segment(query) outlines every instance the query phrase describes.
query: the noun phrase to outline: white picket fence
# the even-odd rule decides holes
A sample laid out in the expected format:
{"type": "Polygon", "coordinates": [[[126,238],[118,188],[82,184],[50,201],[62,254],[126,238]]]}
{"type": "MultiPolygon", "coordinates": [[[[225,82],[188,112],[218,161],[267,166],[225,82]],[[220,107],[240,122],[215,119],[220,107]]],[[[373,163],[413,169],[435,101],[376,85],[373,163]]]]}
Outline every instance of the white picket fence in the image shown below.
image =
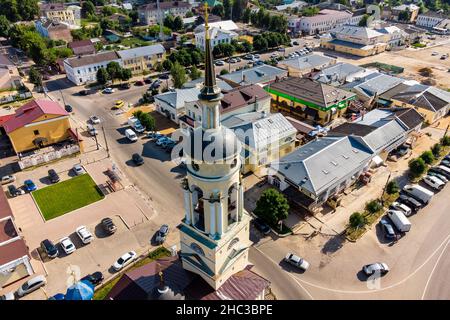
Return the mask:
{"type": "Polygon", "coordinates": [[[78,145],[72,145],[53,151],[43,154],[38,154],[29,156],[23,158],[18,162],[20,167],[22,170],[26,168],[42,164],[71,155],[72,154],[80,152],[80,149],[78,145]]]}

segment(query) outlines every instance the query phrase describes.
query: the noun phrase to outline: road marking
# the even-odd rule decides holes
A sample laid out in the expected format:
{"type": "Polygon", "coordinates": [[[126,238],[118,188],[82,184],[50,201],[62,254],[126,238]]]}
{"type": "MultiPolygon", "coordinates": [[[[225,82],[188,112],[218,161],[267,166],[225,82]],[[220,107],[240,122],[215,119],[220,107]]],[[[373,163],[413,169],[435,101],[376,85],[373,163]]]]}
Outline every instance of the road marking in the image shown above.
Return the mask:
{"type": "MultiPolygon", "coordinates": [[[[295,279],[294,280],[308,296],[309,296],[311,300],[314,300],[313,296],[309,293],[309,291],[305,289],[303,285],[300,283],[299,282],[297,278],[290,273],[289,272],[287,273],[291,278],[295,279]]],[[[278,264],[277,262],[272,259],[263,252],[256,247],[254,246],[253,248],[259,252],[265,257],[269,260],[279,268],[282,269],[278,264]]]]}
{"type": "Polygon", "coordinates": [[[429,282],[430,282],[434,272],[440,261],[447,248],[447,247],[450,243],[448,240],[446,245],[439,256],[438,259],[435,264],[428,278],[422,295],[421,300],[424,300],[425,295],[428,288],[429,282]]]}
{"type": "MultiPolygon", "coordinates": [[[[295,279],[302,283],[325,291],[329,291],[337,293],[352,294],[357,294],[374,293],[384,291],[395,287],[400,285],[407,281],[412,277],[426,265],[440,249],[445,243],[447,247],[450,237],[450,233],[444,240],[420,266],[416,270],[406,277],[400,281],[396,283],[386,287],[378,289],[370,290],[343,290],[330,288],[318,285],[298,278],[292,275],[291,276],[295,279]]],[[[273,262],[275,263],[273,260],[260,250],[258,248],[254,247],[256,249],[273,262]]],[[[302,285],[301,287],[307,292],[307,291],[302,285]]]]}

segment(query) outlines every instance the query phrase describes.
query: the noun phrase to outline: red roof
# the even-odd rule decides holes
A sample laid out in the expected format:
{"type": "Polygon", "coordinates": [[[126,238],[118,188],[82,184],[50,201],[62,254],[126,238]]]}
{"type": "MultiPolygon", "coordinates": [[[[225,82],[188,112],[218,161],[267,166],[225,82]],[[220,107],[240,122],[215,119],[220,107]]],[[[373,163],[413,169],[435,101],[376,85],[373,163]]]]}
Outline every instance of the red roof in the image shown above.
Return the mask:
{"type": "Polygon", "coordinates": [[[13,114],[7,114],[9,115],[0,116],[0,127],[2,127],[4,123],[5,123],[11,118],[15,115],[13,114]]]}
{"type": "Polygon", "coordinates": [[[5,122],[3,126],[7,134],[30,123],[42,116],[47,114],[54,115],[67,116],[68,114],[58,103],[53,101],[39,99],[28,102],[21,107],[17,109],[15,114],[10,119],[5,122]]]}

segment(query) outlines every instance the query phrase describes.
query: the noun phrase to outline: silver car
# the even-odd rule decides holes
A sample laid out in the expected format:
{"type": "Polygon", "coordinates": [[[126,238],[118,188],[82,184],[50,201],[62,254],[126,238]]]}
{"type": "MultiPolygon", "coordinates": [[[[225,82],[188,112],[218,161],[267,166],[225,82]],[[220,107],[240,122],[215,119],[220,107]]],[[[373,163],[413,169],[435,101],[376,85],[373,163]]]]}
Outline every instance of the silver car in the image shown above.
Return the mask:
{"type": "Polygon", "coordinates": [[[368,277],[377,273],[381,275],[384,275],[388,273],[389,272],[389,268],[386,263],[382,263],[376,262],[378,263],[374,263],[363,266],[363,271],[368,277]]]}
{"type": "Polygon", "coordinates": [[[300,257],[292,253],[288,253],[284,259],[287,262],[292,265],[305,271],[309,268],[309,264],[307,261],[300,257]]]}
{"type": "Polygon", "coordinates": [[[44,276],[43,275],[39,275],[25,282],[16,292],[19,297],[22,297],[38,289],[46,284],[46,280],[44,276]]]}

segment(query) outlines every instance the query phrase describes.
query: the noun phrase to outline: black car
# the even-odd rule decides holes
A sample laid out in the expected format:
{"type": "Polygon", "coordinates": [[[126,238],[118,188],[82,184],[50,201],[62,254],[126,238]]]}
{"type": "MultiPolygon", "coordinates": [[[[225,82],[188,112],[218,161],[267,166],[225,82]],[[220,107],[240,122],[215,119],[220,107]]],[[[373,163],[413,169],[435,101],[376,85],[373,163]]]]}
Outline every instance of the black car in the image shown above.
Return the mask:
{"type": "Polygon", "coordinates": [[[15,197],[21,195],[25,193],[23,190],[19,189],[18,189],[13,185],[8,185],[8,190],[11,196],[11,197],[15,197]]]}
{"type": "Polygon", "coordinates": [[[86,280],[93,284],[95,286],[101,283],[104,279],[104,277],[102,273],[98,271],[81,278],[83,279],[80,280],[86,280]]]}
{"type": "Polygon", "coordinates": [[[158,232],[155,241],[156,239],[156,243],[161,244],[163,244],[169,232],[169,226],[165,224],[161,226],[158,232]]]}
{"type": "Polygon", "coordinates": [[[159,77],[159,79],[164,79],[165,80],[169,79],[169,74],[161,74],[159,77]]]}
{"type": "Polygon", "coordinates": [[[59,253],[57,248],[50,240],[46,239],[41,242],[41,247],[43,251],[47,254],[49,258],[53,258],[57,257],[59,253]]]}
{"type": "Polygon", "coordinates": [[[102,219],[101,224],[106,233],[111,234],[115,233],[117,229],[117,228],[113,222],[111,218],[107,217],[107,218],[102,219]]]}
{"type": "Polygon", "coordinates": [[[68,112],[72,112],[73,110],[72,106],[68,105],[65,105],[65,110],[68,112]]]}
{"type": "Polygon", "coordinates": [[[120,86],[121,89],[129,89],[131,87],[130,83],[126,82],[124,84],[123,82],[120,86]]]}
{"type": "Polygon", "coordinates": [[[155,80],[152,84],[151,83],[150,90],[157,89],[160,87],[161,83],[161,81],[160,80],[155,80]]]}
{"type": "Polygon", "coordinates": [[[152,79],[151,78],[147,78],[143,81],[147,84],[151,84],[152,83],[152,79]]]}
{"type": "Polygon", "coordinates": [[[79,94],[84,96],[88,95],[89,91],[88,93],[88,90],[84,90],[86,89],[82,90],[79,92],[79,94]]]}
{"type": "Polygon", "coordinates": [[[433,167],[428,170],[428,171],[438,173],[443,175],[448,179],[450,179],[450,175],[447,171],[442,169],[438,167],[433,167]]]}
{"type": "Polygon", "coordinates": [[[135,164],[137,165],[141,165],[145,162],[144,161],[143,157],[136,153],[132,155],[132,159],[135,164]]]}
{"type": "Polygon", "coordinates": [[[56,183],[60,181],[60,177],[59,176],[54,169],[50,169],[49,171],[48,169],[48,176],[50,180],[52,183],[56,183]]]}
{"type": "Polygon", "coordinates": [[[380,221],[380,225],[382,228],[384,232],[385,237],[390,240],[393,240],[397,238],[397,235],[391,223],[386,219],[381,219],[380,221]]]}
{"type": "Polygon", "coordinates": [[[271,229],[270,228],[267,223],[265,223],[261,218],[257,218],[253,220],[253,225],[254,223],[255,228],[265,235],[267,235],[269,234],[271,229]]]}

